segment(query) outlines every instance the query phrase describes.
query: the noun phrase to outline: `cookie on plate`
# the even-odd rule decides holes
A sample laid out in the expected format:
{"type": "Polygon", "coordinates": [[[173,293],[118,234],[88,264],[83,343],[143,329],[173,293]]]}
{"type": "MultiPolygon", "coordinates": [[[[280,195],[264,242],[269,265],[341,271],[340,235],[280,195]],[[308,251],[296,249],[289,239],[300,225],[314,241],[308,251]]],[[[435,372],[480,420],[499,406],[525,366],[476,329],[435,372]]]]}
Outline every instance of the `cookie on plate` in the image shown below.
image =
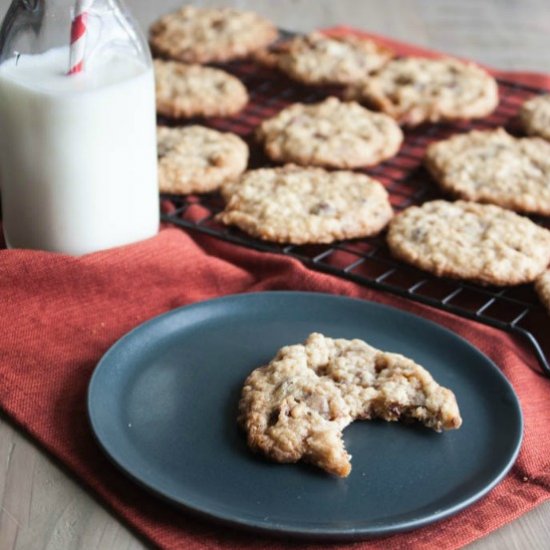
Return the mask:
{"type": "Polygon", "coordinates": [[[535,288],[540,299],[542,303],[550,314],[550,268],[541,274],[535,281],[535,288]]]}
{"type": "Polygon", "coordinates": [[[474,131],[453,136],[449,139],[431,144],[428,148],[425,158],[425,165],[443,190],[465,200],[490,203],[521,212],[550,215],[550,143],[538,138],[515,138],[502,129],[485,131],[474,131]]]}
{"type": "Polygon", "coordinates": [[[520,109],[519,116],[524,131],[529,135],[538,136],[550,141],[550,94],[546,94],[534,97],[524,103],[520,109]]]}
{"type": "Polygon", "coordinates": [[[222,132],[196,125],[177,128],[160,127],[157,129],[159,186],[161,192],[175,194],[204,193],[216,190],[225,181],[237,178],[246,169],[249,151],[245,142],[235,134],[222,132]]]}
{"type": "Polygon", "coordinates": [[[391,61],[363,82],[347,88],[346,97],[360,102],[386,113],[405,125],[414,126],[427,122],[451,121],[458,119],[468,119],[485,117],[495,109],[498,103],[498,87],[494,78],[475,64],[462,62],[451,58],[431,59],[416,57],[405,57],[391,61]]]}
{"type": "Polygon", "coordinates": [[[338,37],[331,37],[318,32],[313,32],[304,36],[298,36],[273,48],[270,58],[271,64],[287,74],[292,79],[307,85],[348,85],[363,80],[368,74],[382,66],[394,56],[394,52],[370,39],[349,35],[338,37]]]}
{"type": "Polygon", "coordinates": [[[176,118],[230,116],[240,112],[248,102],[248,94],[246,89],[239,79],[222,70],[198,65],[189,65],[173,61],[154,60],[156,87],[156,98],[157,112],[162,115],[176,118]]]}
{"type": "Polygon", "coordinates": [[[328,172],[319,168],[302,168],[292,165],[248,171],[238,181],[225,183],[220,190],[227,203],[224,211],[218,215],[218,219],[228,225],[234,225],[253,236],[266,240],[282,243],[302,244],[313,243],[329,243],[336,240],[362,237],[377,234],[386,226],[393,214],[387,192],[380,183],[365,175],[346,171],[328,172]]]}
{"type": "Polygon", "coordinates": [[[161,56],[188,63],[200,63],[223,62],[247,56],[253,52],[268,45],[277,38],[278,32],[272,23],[255,13],[231,8],[205,8],[190,6],[185,6],[178,11],[164,16],[150,26],[150,42],[153,52],[161,56]]]}
{"type": "Polygon", "coordinates": [[[390,224],[387,239],[392,254],[397,258],[439,276],[469,280],[484,284],[504,286],[531,282],[544,271],[550,262],[550,232],[527,218],[497,206],[462,201],[452,202],[437,200],[408,208],[396,216],[390,224]]]}
{"type": "Polygon", "coordinates": [[[342,102],[333,96],[320,103],[314,104],[296,103],[284,109],[273,117],[262,122],[256,133],[258,139],[263,143],[266,154],[273,160],[279,162],[291,162],[302,165],[313,165],[331,168],[354,168],[374,165],[395,155],[400,148],[403,138],[403,133],[395,121],[386,115],[369,111],[355,102],[342,102]]]}
{"type": "Polygon", "coordinates": [[[253,371],[245,381],[240,400],[238,422],[246,432],[249,446],[278,462],[291,463],[302,461],[311,463],[334,475],[345,477],[351,472],[350,455],[346,452],[341,431],[354,420],[380,418],[388,421],[415,420],[438,431],[460,427],[462,421],[454,393],[437,383],[426,369],[404,356],[379,350],[361,340],[332,339],[318,333],[312,333],[305,343],[283,347],[270,363],[253,371]]]}

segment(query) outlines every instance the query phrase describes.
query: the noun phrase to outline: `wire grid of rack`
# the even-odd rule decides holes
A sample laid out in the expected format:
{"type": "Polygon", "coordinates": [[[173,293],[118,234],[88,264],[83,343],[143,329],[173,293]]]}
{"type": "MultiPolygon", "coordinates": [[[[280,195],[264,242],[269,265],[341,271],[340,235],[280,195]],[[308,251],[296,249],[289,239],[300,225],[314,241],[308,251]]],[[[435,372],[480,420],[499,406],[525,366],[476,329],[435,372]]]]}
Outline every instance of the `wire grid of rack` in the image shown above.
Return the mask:
{"type": "MultiPolygon", "coordinates": [[[[330,273],[369,287],[385,291],[513,333],[527,340],[534,350],[543,374],[550,376],[550,322],[531,285],[503,288],[491,287],[436,277],[392,258],[382,236],[334,243],[330,245],[286,246],[255,239],[236,229],[223,226],[214,219],[223,208],[223,201],[218,193],[187,196],[163,195],[163,221],[257,250],[282,254],[298,259],[308,267],[330,273]]],[[[451,124],[434,124],[406,131],[405,141],[397,157],[363,171],[382,182],[390,193],[390,200],[395,210],[399,211],[411,205],[444,196],[421,165],[426,146],[433,141],[444,139],[455,133],[503,126],[513,133],[517,133],[516,116],[519,106],[528,98],[545,91],[510,80],[498,79],[501,100],[497,109],[490,117],[477,121],[462,121],[451,124]]],[[[198,122],[219,130],[235,132],[247,141],[251,149],[250,168],[272,165],[252,138],[254,130],[259,123],[293,102],[313,103],[331,95],[340,96],[340,90],[333,88],[314,88],[302,86],[289,80],[277,72],[248,61],[239,61],[220,66],[242,79],[249,91],[250,103],[237,117],[185,121],[185,124],[198,122]]],[[[540,224],[550,227],[550,219],[534,218],[540,224]]],[[[179,125],[182,121],[160,120],[162,124],[179,125]]]]}

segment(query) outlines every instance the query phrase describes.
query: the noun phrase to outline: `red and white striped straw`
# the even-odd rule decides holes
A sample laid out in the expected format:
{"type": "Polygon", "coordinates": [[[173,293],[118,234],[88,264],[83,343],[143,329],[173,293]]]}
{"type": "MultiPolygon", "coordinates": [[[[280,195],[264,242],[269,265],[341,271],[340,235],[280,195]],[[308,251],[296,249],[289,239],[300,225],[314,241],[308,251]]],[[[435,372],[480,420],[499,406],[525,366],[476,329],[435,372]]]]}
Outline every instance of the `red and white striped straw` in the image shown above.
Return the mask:
{"type": "Polygon", "coordinates": [[[90,8],[95,0],[76,0],[75,7],[75,12],[71,28],[70,57],[70,62],[68,76],[79,73],[84,70],[84,59],[88,17],[90,8]]]}

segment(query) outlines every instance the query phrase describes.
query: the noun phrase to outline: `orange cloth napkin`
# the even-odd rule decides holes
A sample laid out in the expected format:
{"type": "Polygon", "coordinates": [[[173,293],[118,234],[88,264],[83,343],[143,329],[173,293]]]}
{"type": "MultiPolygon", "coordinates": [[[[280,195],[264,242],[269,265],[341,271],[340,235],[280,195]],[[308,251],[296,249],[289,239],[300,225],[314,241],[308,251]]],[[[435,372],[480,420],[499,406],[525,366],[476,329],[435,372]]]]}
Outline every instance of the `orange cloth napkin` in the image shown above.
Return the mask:
{"type": "MultiPolygon", "coordinates": [[[[447,521],[409,533],[379,540],[346,545],[352,548],[455,548],[474,540],[518,516],[550,496],[550,381],[536,373],[536,360],[511,337],[499,331],[310,270],[290,258],[248,250],[205,237],[193,238],[179,229],[169,228],[145,242],[78,258],[42,252],[12,250],[0,252],[0,295],[3,301],[0,316],[0,406],[18,424],[67,467],[113,511],[158,546],[171,549],[256,548],[259,542],[266,550],[297,545],[221,527],[181,511],[153,497],[125,477],[105,457],[92,436],[86,417],[86,388],[95,365],[107,348],[135,325],[175,307],[229,293],[266,290],[293,289],[335,293],[386,303],[418,314],[447,326],[480,348],[502,368],[519,395],[525,417],[525,439],[519,459],[507,478],[479,503],[447,521]]],[[[322,547],[306,544],[306,548],[322,547]]]]}
{"type": "MultiPolygon", "coordinates": [[[[103,353],[121,336],[140,323],[172,308],[230,293],[290,289],[335,293],[380,302],[411,311],[448,327],[481,349],[500,366],[518,393],[525,418],[525,438],[519,458],[509,475],[483,500],[449,520],[409,533],[376,540],[330,546],[334,548],[374,549],[443,549],[460,547],[507,523],[550,497],[550,381],[538,374],[535,357],[511,336],[491,328],[389,295],[370,290],[337,278],[308,270],[291,258],[244,249],[204,236],[190,235],[176,228],[166,228],[153,238],[137,244],[77,258],[37,251],[7,250],[0,251],[0,407],[19,426],[62,463],[116,515],[158,547],[169,549],[258,548],[321,548],[325,545],[284,541],[219,526],[166,504],[127,479],[103,454],[93,437],[86,416],[86,390],[92,371],[103,353]]],[[[404,54],[408,47],[384,40],[404,54]]]]}

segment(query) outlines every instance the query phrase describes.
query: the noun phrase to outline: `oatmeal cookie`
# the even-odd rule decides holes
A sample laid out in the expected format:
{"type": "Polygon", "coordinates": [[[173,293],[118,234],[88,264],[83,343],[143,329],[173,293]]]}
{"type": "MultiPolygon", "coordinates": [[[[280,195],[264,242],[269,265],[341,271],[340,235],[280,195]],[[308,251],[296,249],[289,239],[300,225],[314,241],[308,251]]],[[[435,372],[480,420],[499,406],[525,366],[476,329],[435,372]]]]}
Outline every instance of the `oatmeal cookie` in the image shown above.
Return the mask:
{"type": "Polygon", "coordinates": [[[304,36],[298,36],[273,48],[270,64],[287,74],[292,79],[307,85],[347,85],[356,83],[364,79],[368,74],[381,67],[395,56],[394,52],[370,39],[349,35],[338,37],[331,37],[318,32],[313,32],[304,36]]]}
{"type": "Polygon", "coordinates": [[[341,431],[354,420],[380,418],[389,421],[416,420],[437,431],[458,428],[462,422],[454,393],[437,383],[426,369],[404,356],[379,350],[360,340],[333,339],[313,332],[304,343],[283,347],[269,364],[253,371],[245,381],[240,400],[238,422],[246,432],[249,446],[278,462],[309,462],[335,475],[345,477],[351,472],[350,455],[346,452],[341,431]]]}
{"type": "Polygon", "coordinates": [[[550,93],[532,98],[524,103],[521,108],[519,114],[520,120],[523,128],[527,134],[540,137],[550,141],[550,93]]]}
{"type": "Polygon", "coordinates": [[[502,129],[485,131],[474,131],[464,134],[456,135],[447,140],[431,144],[426,151],[425,164],[442,189],[462,199],[479,202],[490,203],[521,212],[550,215],[550,143],[538,138],[515,138],[502,129]]]}
{"type": "Polygon", "coordinates": [[[535,288],[540,300],[550,314],[550,269],[547,270],[536,279],[535,284],[535,288]]]}
{"type": "Polygon", "coordinates": [[[485,117],[495,109],[498,103],[498,89],[495,79],[482,69],[474,64],[447,58],[437,60],[415,57],[405,57],[391,61],[363,82],[347,89],[346,97],[376,108],[398,120],[402,125],[415,126],[425,122],[451,121],[457,119],[468,119],[485,117]]]}
{"type": "Polygon", "coordinates": [[[221,70],[199,65],[188,65],[173,61],[154,60],[156,84],[156,98],[157,112],[162,115],[176,118],[230,116],[240,112],[248,102],[248,94],[246,89],[239,79],[221,70]]]}
{"type": "Polygon", "coordinates": [[[277,29],[269,21],[255,13],[231,8],[205,8],[190,6],[185,6],[178,11],[164,16],[151,26],[149,42],[154,53],[161,56],[188,63],[201,63],[222,62],[244,57],[274,41],[278,35],[277,29]]]}
{"type": "Polygon", "coordinates": [[[238,181],[225,184],[221,187],[222,194],[227,202],[225,210],[216,218],[228,225],[234,225],[253,236],[274,242],[298,244],[315,243],[329,243],[335,240],[357,238],[376,234],[386,226],[393,214],[387,192],[380,183],[365,175],[346,171],[328,172],[319,168],[302,168],[292,165],[282,167],[248,171],[238,181]]]}
{"type": "Polygon", "coordinates": [[[263,142],[266,154],[273,160],[279,162],[292,162],[302,165],[313,165],[331,168],[354,168],[374,165],[395,155],[401,146],[403,134],[396,122],[390,116],[369,111],[355,102],[344,103],[333,96],[320,103],[307,105],[299,103],[294,104],[284,109],[277,115],[262,122],[256,133],[259,140],[263,142]]]}
{"type": "Polygon", "coordinates": [[[244,141],[234,134],[221,132],[201,126],[194,125],[178,128],[158,127],[157,132],[158,153],[159,161],[159,183],[160,191],[164,193],[182,194],[193,193],[204,193],[216,190],[225,181],[237,178],[246,168],[248,157],[248,147],[244,141]]]}
{"type": "Polygon", "coordinates": [[[470,280],[480,283],[504,286],[531,282],[542,273],[550,262],[550,232],[525,217],[496,206],[462,201],[452,202],[437,200],[408,208],[394,218],[389,227],[387,241],[393,256],[439,276],[470,280]]]}

